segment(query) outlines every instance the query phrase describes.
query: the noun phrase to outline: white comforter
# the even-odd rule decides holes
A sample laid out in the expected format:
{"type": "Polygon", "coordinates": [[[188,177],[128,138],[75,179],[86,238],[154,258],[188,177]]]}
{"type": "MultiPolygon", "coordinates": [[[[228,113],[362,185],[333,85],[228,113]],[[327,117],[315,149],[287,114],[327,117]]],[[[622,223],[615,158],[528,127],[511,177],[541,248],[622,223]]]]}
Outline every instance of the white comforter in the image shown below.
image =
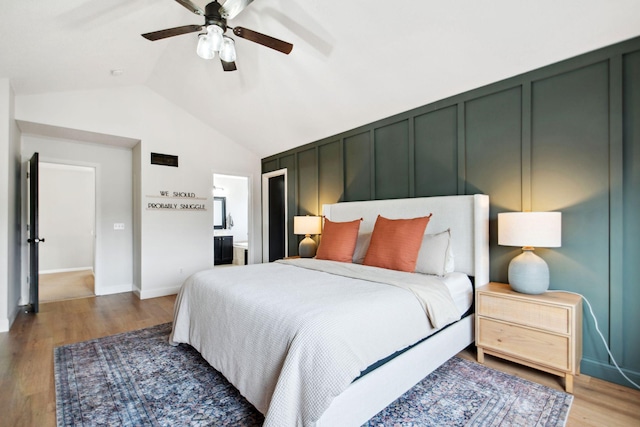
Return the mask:
{"type": "Polygon", "coordinates": [[[432,323],[441,327],[460,318],[444,284],[435,277],[348,264],[350,270],[363,270],[364,277],[373,278],[375,282],[318,271],[308,267],[341,264],[328,261],[296,260],[288,263],[272,263],[203,271],[195,274],[186,280],[176,300],[174,324],[170,342],[191,344],[216,369],[220,371],[265,417],[265,426],[313,426],[330,404],[366,368],[377,361],[420,340],[433,332],[432,323]],[[433,288],[439,303],[433,304],[424,300],[433,288]],[[378,283],[387,279],[393,285],[378,283]]]}

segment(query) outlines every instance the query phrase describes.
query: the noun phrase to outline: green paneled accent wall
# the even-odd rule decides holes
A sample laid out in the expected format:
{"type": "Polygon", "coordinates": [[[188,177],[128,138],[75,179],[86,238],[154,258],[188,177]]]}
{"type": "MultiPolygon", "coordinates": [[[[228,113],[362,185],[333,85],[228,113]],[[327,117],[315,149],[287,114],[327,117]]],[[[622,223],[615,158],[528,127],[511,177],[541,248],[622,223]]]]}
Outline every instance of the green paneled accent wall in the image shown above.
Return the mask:
{"type": "Polygon", "coordinates": [[[274,159],[270,161],[262,163],[262,173],[265,173],[274,171],[278,169],[278,163],[279,165],[278,159],[274,159]]]}
{"type": "Polygon", "coordinates": [[[612,333],[617,341],[622,343],[617,354],[621,354],[622,366],[634,373],[640,372],[640,335],[638,325],[640,325],[640,310],[638,306],[640,299],[640,157],[640,49],[623,56],[623,85],[624,89],[623,108],[623,228],[622,260],[623,268],[621,288],[615,294],[616,300],[612,310],[621,309],[614,318],[617,322],[612,333]]]}
{"type": "Polygon", "coordinates": [[[317,148],[313,147],[304,151],[298,153],[298,161],[297,165],[298,169],[297,180],[297,211],[299,215],[315,215],[319,210],[319,203],[318,196],[320,192],[318,186],[318,177],[317,148]]]}
{"type": "MultiPolygon", "coordinates": [[[[609,238],[609,119],[608,62],[602,62],[533,82],[532,96],[532,210],[545,211],[561,211],[563,215],[563,247],[554,250],[538,249],[539,254],[547,260],[555,287],[562,289],[565,283],[572,283],[571,289],[584,295],[591,301],[605,337],[608,335],[609,325],[607,313],[609,309],[609,238]]],[[[585,340],[583,347],[583,356],[599,360],[606,360],[606,350],[599,341],[585,340]]],[[[585,322],[584,335],[596,337],[592,322],[585,322]]]]}
{"type": "Polygon", "coordinates": [[[374,171],[375,199],[382,199],[405,198],[410,196],[409,181],[410,173],[409,169],[410,161],[409,127],[408,120],[403,121],[383,126],[374,130],[374,171]]]}
{"type": "MultiPolygon", "coordinates": [[[[263,173],[284,167],[289,170],[290,218],[297,214],[320,214],[322,204],[346,201],[483,193],[490,195],[490,222],[491,280],[507,281],[507,264],[521,250],[497,245],[497,218],[499,212],[527,210],[563,212],[562,248],[536,250],[550,264],[551,288],[581,293],[591,301],[601,331],[619,365],[633,381],[640,382],[640,281],[640,137],[640,37],[480,88],[445,99],[262,159],[263,173]]],[[[586,374],[629,386],[610,360],[585,305],[582,370],[586,374]]],[[[290,254],[297,253],[297,239],[290,229],[290,254]]]]}
{"type": "MultiPolygon", "coordinates": [[[[287,173],[287,210],[291,219],[292,215],[291,212],[297,212],[296,196],[297,192],[297,179],[293,173],[287,173]]],[[[288,253],[290,254],[297,253],[299,242],[299,238],[293,234],[293,220],[289,220],[287,223],[288,233],[288,253]]],[[[294,171],[296,163],[295,154],[289,154],[291,155],[284,156],[278,159],[279,161],[278,167],[273,170],[286,169],[289,171],[294,171]]]]}
{"type": "Polygon", "coordinates": [[[497,212],[522,210],[521,190],[522,186],[521,149],[521,90],[519,86],[473,99],[465,102],[466,167],[465,194],[490,194],[490,249],[491,253],[490,264],[490,277],[494,280],[506,282],[508,262],[519,253],[516,248],[497,246],[497,212]]]}
{"type": "Polygon", "coordinates": [[[457,194],[457,165],[458,161],[457,138],[457,105],[419,115],[414,118],[414,179],[415,197],[420,197],[457,194]]]}
{"type": "Polygon", "coordinates": [[[342,149],[340,139],[318,146],[318,158],[319,206],[329,203],[335,203],[336,200],[341,200],[344,192],[343,184],[342,149]]]}
{"type": "Polygon", "coordinates": [[[358,134],[344,137],[344,184],[344,199],[335,201],[354,201],[369,200],[373,198],[373,194],[371,182],[371,175],[373,170],[371,160],[373,153],[370,136],[370,131],[358,134]]]}

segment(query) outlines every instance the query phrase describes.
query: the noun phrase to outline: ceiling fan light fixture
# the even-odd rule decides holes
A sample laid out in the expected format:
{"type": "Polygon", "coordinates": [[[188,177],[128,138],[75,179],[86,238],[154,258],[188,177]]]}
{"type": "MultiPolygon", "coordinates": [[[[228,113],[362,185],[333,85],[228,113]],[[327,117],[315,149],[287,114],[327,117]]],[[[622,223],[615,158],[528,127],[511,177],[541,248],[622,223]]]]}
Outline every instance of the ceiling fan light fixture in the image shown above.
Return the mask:
{"type": "Polygon", "coordinates": [[[198,56],[204,59],[213,59],[215,55],[215,52],[212,47],[211,39],[208,34],[200,34],[197,47],[197,52],[196,50],[198,56]]]}
{"type": "Polygon", "coordinates": [[[216,25],[209,25],[207,28],[207,34],[211,42],[211,49],[215,52],[220,51],[223,44],[223,35],[224,31],[220,26],[216,25]]]}
{"type": "Polygon", "coordinates": [[[236,58],[235,41],[229,37],[225,36],[223,38],[222,48],[220,50],[220,60],[227,62],[235,62],[236,58]]]}

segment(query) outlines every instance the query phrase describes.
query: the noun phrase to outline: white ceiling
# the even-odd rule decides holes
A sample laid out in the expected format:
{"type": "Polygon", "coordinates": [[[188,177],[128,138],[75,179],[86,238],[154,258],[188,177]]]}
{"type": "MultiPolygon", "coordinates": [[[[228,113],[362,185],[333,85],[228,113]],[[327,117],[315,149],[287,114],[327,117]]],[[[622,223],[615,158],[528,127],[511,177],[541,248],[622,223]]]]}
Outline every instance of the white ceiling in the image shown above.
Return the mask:
{"type": "MultiPolygon", "coordinates": [[[[238,72],[223,73],[218,60],[204,61],[195,54],[197,33],[151,42],[139,34],[189,24],[201,24],[203,20],[172,0],[0,0],[0,77],[10,78],[16,95],[105,88],[127,85],[145,85],[261,157],[299,146],[443,98],[640,35],[640,0],[488,0],[406,0],[402,1],[256,0],[229,24],[249,28],[295,44],[289,56],[236,37],[238,72]],[[122,68],[124,74],[114,78],[109,71],[122,68]]],[[[204,7],[207,0],[194,1],[204,7]]]]}

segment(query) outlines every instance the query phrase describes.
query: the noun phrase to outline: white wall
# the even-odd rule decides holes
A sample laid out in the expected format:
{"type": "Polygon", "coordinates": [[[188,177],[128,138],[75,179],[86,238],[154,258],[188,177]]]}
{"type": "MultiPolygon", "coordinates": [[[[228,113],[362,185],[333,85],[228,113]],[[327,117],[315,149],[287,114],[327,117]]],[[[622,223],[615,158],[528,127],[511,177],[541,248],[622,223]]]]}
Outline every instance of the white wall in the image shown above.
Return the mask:
{"type": "Polygon", "coordinates": [[[252,226],[257,232],[250,230],[250,259],[258,263],[261,258],[260,213],[259,208],[261,167],[259,158],[231,140],[142,85],[117,89],[16,96],[16,118],[20,120],[131,138],[140,140],[139,155],[140,165],[134,165],[134,170],[140,169],[139,175],[129,181],[134,188],[134,216],[140,215],[134,238],[137,260],[139,251],[139,283],[133,284],[142,299],[175,293],[187,276],[199,270],[212,267],[213,257],[212,238],[213,234],[212,205],[212,174],[217,170],[223,170],[227,173],[252,177],[252,226]],[[203,197],[207,211],[169,211],[147,210],[148,203],[155,200],[162,190],[192,192],[203,197]],[[179,168],[150,165],[150,152],[155,152],[179,156],[179,168]]]}
{"type": "Polygon", "coordinates": [[[54,163],[45,163],[41,162],[39,168],[39,233],[46,238],[45,243],[39,245],[39,264],[40,274],[50,272],[71,271],[81,269],[93,269],[94,255],[95,201],[95,169],[91,167],[77,166],[54,163]]]}
{"type": "MultiPolygon", "coordinates": [[[[95,168],[96,190],[96,236],[95,291],[97,295],[111,294],[133,290],[133,206],[132,183],[132,154],[131,149],[32,135],[22,134],[22,154],[25,162],[36,152],[40,153],[40,162],[61,163],[95,168]],[[113,223],[125,223],[125,230],[120,231],[113,229],[113,223]]],[[[41,237],[45,237],[45,243],[39,244],[45,263],[48,236],[44,234],[45,230],[41,230],[41,237]]],[[[43,198],[47,190],[46,184],[41,179],[43,198]]],[[[23,284],[23,295],[27,290],[26,278],[23,284]]],[[[27,213],[25,208],[24,216],[25,222],[27,213]]]]}
{"type": "Polygon", "coordinates": [[[21,261],[20,240],[20,232],[21,224],[19,212],[20,182],[19,178],[20,172],[19,143],[20,133],[14,121],[14,95],[8,79],[0,79],[0,332],[7,331],[17,315],[20,295],[20,265],[21,261]]]}

